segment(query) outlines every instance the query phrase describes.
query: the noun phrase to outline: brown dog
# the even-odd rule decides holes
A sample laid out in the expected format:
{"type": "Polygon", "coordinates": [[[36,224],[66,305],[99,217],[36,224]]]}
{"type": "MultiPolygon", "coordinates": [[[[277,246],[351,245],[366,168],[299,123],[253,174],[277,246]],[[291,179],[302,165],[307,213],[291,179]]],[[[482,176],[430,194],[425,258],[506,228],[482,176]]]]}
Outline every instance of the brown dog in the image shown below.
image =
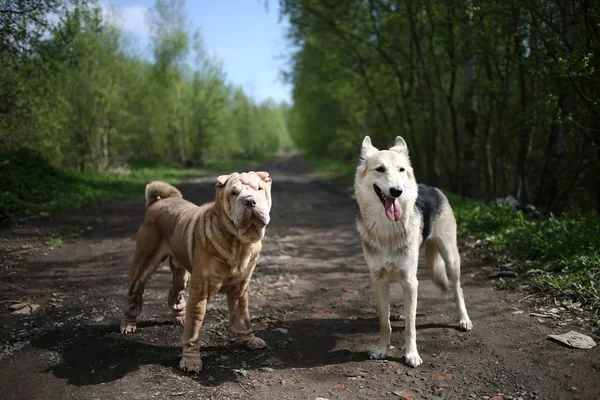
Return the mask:
{"type": "Polygon", "coordinates": [[[142,311],[142,299],[145,283],[161,262],[169,256],[173,279],[169,295],[169,304],[176,322],[184,324],[183,349],[180,367],[183,371],[198,372],[202,366],[199,351],[201,328],[205,314],[207,302],[217,293],[227,294],[230,330],[238,336],[238,341],[250,350],[266,347],[264,340],[253,336],[248,309],[248,289],[250,278],[258,260],[266,227],[270,220],[271,198],[271,181],[268,172],[252,172],[224,175],[217,178],[216,201],[199,207],[183,199],[181,194],[175,187],[163,182],[156,181],[146,185],[146,216],[137,234],[135,254],[130,271],[130,284],[121,325],[121,333],[130,333],[136,330],[136,318],[142,311]],[[191,306],[186,309],[184,292],[188,279],[188,272],[191,273],[189,299],[191,306]]]}

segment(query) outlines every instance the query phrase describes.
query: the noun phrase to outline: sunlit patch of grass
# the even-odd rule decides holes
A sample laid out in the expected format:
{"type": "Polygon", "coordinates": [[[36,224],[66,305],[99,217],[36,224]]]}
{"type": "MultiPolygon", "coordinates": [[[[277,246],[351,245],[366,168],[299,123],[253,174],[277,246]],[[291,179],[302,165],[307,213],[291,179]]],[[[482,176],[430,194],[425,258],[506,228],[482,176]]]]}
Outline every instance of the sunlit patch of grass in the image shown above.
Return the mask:
{"type": "Polygon", "coordinates": [[[49,238],[46,244],[47,244],[49,249],[51,250],[62,247],[63,246],[63,242],[61,238],[56,236],[53,236],[49,238]]]}
{"type": "Polygon", "coordinates": [[[335,160],[316,158],[307,156],[305,158],[313,172],[318,176],[325,179],[331,180],[334,185],[338,187],[347,187],[352,185],[354,176],[356,170],[356,166],[348,163],[345,163],[335,160]]]}
{"type": "Polygon", "coordinates": [[[587,304],[600,309],[600,218],[594,211],[575,215],[550,216],[546,218],[532,219],[504,204],[487,205],[483,203],[447,193],[457,217],[459,233],[462,237],[470,236],[481,240],[483,244],[482,250],[500,265],[510,261],[521,275],[523,282],[540,291],[564,296],[587,304]]]}

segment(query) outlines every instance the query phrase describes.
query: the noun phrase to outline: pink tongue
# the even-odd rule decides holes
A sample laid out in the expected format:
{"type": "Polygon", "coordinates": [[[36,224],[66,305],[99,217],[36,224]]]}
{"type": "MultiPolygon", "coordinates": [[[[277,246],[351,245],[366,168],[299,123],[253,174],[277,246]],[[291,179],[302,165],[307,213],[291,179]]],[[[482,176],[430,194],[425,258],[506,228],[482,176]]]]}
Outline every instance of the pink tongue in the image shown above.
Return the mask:
{"type": "Polygon", "coordinates": [[[385,198],[385,202],[384,206],[385,210],[385,214],[390,221],[400,221],[402,214],[402,209],[399,202],[398,198],[393,199],[386,196],[385,198]]]}

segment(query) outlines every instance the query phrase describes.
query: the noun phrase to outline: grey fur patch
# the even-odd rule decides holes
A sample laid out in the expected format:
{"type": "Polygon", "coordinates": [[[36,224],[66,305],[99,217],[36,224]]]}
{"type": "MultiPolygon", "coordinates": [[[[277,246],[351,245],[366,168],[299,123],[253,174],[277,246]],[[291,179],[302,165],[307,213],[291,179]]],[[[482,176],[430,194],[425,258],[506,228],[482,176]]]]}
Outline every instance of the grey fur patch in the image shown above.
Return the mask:
{"type": "Polygon", "coordinates": [[[434,221],[440,216],[443,205],[448,201],[439,189],[425,185],[419,183],[418,188],[418,196],[415,205],[415,209],[421,216],[421,225],[422,241],[426,240],[431,232],[434,221]]]}
{"type": "Polygon", "coordinates": [[[361,238],[362,244],[363,249],[369,253],[374,254],[376,254],[380,252],[380,250],[379,248],[363,238],[361,238]]]}
{"type": "Polygon", "coordinates": [[[396,255],[404,255],[408,253],[409,246],[406,244],[396,248],[393,253],[396,255]]]}

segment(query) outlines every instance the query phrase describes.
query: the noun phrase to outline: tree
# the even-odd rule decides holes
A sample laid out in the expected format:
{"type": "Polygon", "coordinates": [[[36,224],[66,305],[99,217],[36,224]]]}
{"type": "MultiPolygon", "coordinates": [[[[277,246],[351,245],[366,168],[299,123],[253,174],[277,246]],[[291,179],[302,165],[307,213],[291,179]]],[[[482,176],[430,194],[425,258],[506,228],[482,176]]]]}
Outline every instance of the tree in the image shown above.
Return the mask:
{"type": "Polygon", "coordinates": [[[34,149],[58,166],[83,170],[104,171],[128,162],[158,161],[185,165],[201,164],[207,160],[232,156],[241,149],[241,139],[250,141],[247,147],[253,157],[264,151],[275,151],[283,140],[274,131],[288,131],[279,126],[279,109],[271,103],[267,106],[258,104],[240,89],[235,93],[228,84],[220,60],[206,50],[199,31],[194,33],[185,18],[185,3],[180,0],[159,0],[149,14],[153,37],[153,59],[149,60],[139,55],[135,46],[101,11],[96,3],[83,1],[61,2],[24,0],[20,2],[4,2],[0,8],[0,19],[8,24],[0,29],[0,58],[5,62],[0,73],[0,93],[5,101],[0,106],[0,151],[10,151],[25,147],[34,149]],[[237,121],[232,117],[238,106],[245,110],[237,121]],[[247,129],[243,135],[234,129],[247,129]]]}
{"type": "Polygon", "coordinates": [[[190,50],[190,42],[189,35],[186,30],[186,23],[184,5],[184,0],[157,0],[155,6],[150,10],[149,18],[154,50],[156,76],[161,85],[164,92],[164,101],[163,105],[171,117],[166,119],[166,129],[167,135],[176,135],[180,161],[184,165],[188,164],[186,150],[188,139],[185,134],[189,122],[184,108],[190,95],[188,88],[184,83],[186,60],[190,50]]]}
{"type": "Polygon", "coordinates": [[[289,113],[293,122],[292,135],[298,145],[311,154],[354,162],[361,137],[368,133],[376,143],[389,144],[397,134],[406,139],[420,181],[439,185],[467,195],[488,198],[512,194],[524,201],[532,199],[546,210],[559,211],[569,207],[600,206],[597,184],[600,104],[596,100],[600,95],[597,24],[600,20],[600,5],[586,1],[537,0],[496,2],[478,0],[408,1],[366,0],[333,1],[303,0],[280,0],[281,10],[290,20],[289,38],[294,50],[287,76],[294,85],[294,104],[289,113]]]}

